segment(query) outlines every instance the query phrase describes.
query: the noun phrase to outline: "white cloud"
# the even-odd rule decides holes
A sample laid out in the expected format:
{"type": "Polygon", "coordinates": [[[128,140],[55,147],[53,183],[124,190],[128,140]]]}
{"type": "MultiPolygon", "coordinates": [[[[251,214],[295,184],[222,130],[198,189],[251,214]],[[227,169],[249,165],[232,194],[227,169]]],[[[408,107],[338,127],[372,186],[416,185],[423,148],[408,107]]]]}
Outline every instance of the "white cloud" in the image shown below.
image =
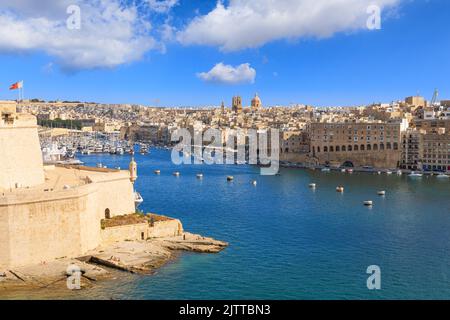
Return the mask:
{"type": "MultiPolygon", "coordinates": [[[[54,60],[65,69],[76,70],[103,67],[113,67],[139,60],[151,49],[159,49],[163,46],[151,35],[152,27],[149,21],[140,12],[134,4],[125,4],[120,0],[44,0],[40,1],[30,0],[1,0],[0,10],[0,52],[43,52],[55,58],[54,60]],[[81,11],[81,30],[69,30],[65,22],[69,16],[66,12],[67,7],[72,4],[80,5],[81,11]]],[[[163,1],[170,2],[166,6],[174,1],[163,1]]]]}
{"type": "Polygon", "coordinates": [[[381,9],[392,8],[399,4],[402,0],[230,0],[228,6],[219,1],[216,7],[206,15],[197,17],[188,24],[185,29],[180,31],[177,36],[179,41],[184,44],[193,44],[218,46],[225,51],[232,51],[247,48],[256,48],[274,40],[285,39],[297,39],[305,37],[324,38],[329,37],[339,32],[351,31],[366,28],[366,23],[368,18],[367,9],[370,5],[378,5],[381,9]]]}
{"type": "Polygon", "coordinates": [[[256,76],[256,70],[251,67],[249,63],[242,64],[238,66],[234,67],[230,65],[226,65],[222,63],[217,63],[211,70],[207,72],[198,73],[197,76],[204,81],[209,82],[219,83],[226,84],[233,84],[254,83],[256,76]]]}
{"type": "Polygon", "coordinates": [[[178,5],[179,0],[146,0],[146,1],[151,9],[159,13],[166,13],[170,11],[174,6],[178,5]]]}

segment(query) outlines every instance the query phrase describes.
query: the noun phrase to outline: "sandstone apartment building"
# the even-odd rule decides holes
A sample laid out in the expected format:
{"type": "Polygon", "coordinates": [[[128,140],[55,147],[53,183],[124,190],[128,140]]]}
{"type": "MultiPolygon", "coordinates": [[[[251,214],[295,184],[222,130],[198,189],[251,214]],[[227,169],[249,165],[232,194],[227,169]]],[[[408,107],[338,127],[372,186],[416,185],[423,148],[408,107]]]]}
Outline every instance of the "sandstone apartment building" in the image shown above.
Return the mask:
{"type": "Polygon", "coordinates": [[[412,125],[413,127],[408,129],[403,135],[403,148],[401,164],[401,168],[406,169],[440,172],[450,172],[450,119],[434,119],[430,120],[424,119],[416,119],[412,125]]]}
{"type": "Polygon", "coordinates": [[[401,120],[379,121],[345,120],[337,120],[339,121],[328,120],[328,122],[314,122],[309,125],[308,130],[311,139],[310,156],[318,164],[322,165],[355,167],[370,166],[378,168],[395,168],[399,166],[401,157],[401,145],[402,133],[408,129],[408,122],[405,118],[401,120]]]}

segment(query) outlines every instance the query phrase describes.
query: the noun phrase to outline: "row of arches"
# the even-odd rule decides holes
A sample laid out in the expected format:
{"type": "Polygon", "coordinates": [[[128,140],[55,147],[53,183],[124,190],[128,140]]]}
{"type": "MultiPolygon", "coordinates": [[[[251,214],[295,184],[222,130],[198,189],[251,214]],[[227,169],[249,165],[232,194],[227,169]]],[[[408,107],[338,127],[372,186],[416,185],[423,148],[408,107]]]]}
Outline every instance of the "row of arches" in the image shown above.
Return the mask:
{"type": "MultiPolygon", "coordinates": [[[[389,141],[386,145],[383,143],[379,144],[355,145],[351,145],[345,146],[347,145],[337,146],[327,146],[323,147],[323,151],[324,153],[333,152],[344,152],[363,151],[367,151],[390,150],[398,150],[399,146],[397,142],[396,142],[392,144],[389,141]]],[[[317,148],[313,146],[313,152],[321,153],[321,149],[319,145],[317,148]]]]}

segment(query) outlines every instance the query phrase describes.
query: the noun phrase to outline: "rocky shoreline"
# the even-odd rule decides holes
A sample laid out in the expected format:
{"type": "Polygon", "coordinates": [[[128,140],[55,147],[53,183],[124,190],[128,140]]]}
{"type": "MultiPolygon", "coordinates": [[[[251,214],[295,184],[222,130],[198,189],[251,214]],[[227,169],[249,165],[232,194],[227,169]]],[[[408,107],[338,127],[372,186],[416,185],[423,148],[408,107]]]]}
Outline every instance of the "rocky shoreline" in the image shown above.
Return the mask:
{"type": "Polygon", "coordinates": [[[98,282],[107,280],[117,276],[117,272],[150,275],[173,259],[181,251],[201,253],[218,253],[227,247],[228,243],[193,234],[184,231],[181,235],[171,237],[155,238],[144,240],[120,241],[100,247],[84,256],[74,259],[63,258],[50,262],[37,265],[15,268],[11,270],[0,270],[0,297],[2,291],[47,289],[54,287],[67,287],[67,280],[71,275],[68,271],[68,266],[76,266],[81,272],[81,289],[92,287],[98,282]]]}

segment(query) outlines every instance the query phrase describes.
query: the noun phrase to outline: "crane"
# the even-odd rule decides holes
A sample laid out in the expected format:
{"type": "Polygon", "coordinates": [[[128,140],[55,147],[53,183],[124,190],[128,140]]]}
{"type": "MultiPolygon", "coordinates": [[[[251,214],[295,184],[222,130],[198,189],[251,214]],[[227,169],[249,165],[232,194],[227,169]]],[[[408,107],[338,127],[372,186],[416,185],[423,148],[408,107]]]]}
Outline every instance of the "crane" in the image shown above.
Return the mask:
{"type": "Polygon", "coordinates": [[[439,93],[438,89],[435,89],[430,105],[432,107],[436,104],[438,99],[439,93]]]}

